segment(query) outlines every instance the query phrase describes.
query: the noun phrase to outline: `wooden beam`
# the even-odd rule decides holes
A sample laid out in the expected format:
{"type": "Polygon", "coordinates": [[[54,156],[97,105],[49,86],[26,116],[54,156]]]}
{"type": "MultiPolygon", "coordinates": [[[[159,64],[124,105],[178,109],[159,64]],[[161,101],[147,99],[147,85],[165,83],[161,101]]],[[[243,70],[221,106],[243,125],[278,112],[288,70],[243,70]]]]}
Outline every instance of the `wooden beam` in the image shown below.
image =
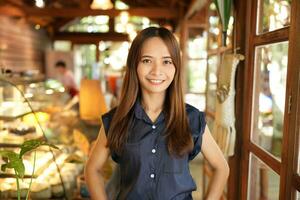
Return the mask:
{"type": "Polygon", "coordinates": [[[6,3],[10,4],[14,6],[23,6],[24,4],[22,1],[18,0],[6,0],[6,3]]]}
{"type": "MultiPolygon", "coordinates": [[[[203,8],[207,5],[208,0],[191,0],[191,1],[188,7],[187,11],[183,11],[181,15],[180,14],[180,19],[181,21],[184,20],[190,20],[190,19],[195,13],[203,8]]],[[[176,31],[174,32],[179,32],[179,29],[181,29],[180,24],[181,26],[181,22],[179,21],[179,22],[176,27],[176,31]]],[[[199,22],[199,24],[201,24],[204,22],[199,22]]],[[[205,13],[204,15],[206,15],[205,13]]],[[[204,23],[206,23],[205,21],[204,23]]]]}
{"type": "Polygon", "coordinates": [[[24,11],[19,8],[15,6],[7,5],[2,5],[4,6],[0,6],[0,15],[13,16],[21,17],[25,16],[25,15],[24,11]]]}
{"type": "Polygon", "coordinates": [[[96,44],[100,42],[101,41],[128,41],[129,39],[128,34],[118,33],[114,32],[104,33],[89,33],[71,32],[58,32],[54,34],[53,39],[54,40],[66,40],[71,41],[74,43],[96,44]]]}
{"type": "MultiPolygon", "coordinates": [[[[106,15],[110,17],[115,17],[119,15],[123,10],[110,9],[110,10],[93,9],[71,8],[55,9],[57,8],[32,8],[27,6],[25,7],[24,5],[23,9],[28,16],[39,16],[60,17],[71,18],[89,16],[106,15]]],[[[141,16],[158,19],[159,18],[166,18],[168,19],[172,18],[176,18],[178,17],[177,13],[170,9],[162,8],[132,8],[125,10],[132,16],[141,16]]]]}
{"type": "MultiPolygon", "coordinates": [[[[62,27],[68,24],[71,24],[75,22],[77,22],[79,21],[77,20],[81,18],[73,19],[75,18],[62,18],[64,19],[55,20],[50,24],[49,25],[53,27],[54,32],[59,32],[62,27]]],[[[80,7],[80,8],[84,9],[89,8],[91,1],[89,0],[74,0],[80,7]]]]}
{"type": "Polygon", "coordinates": [[[207,4],[207,0],[192,0],[190,4],[189,5],[188,9],[184,17],[187,19],[188,19],[193,16],[193,14],[203,8],[205,8],[203,7],[207,4]]]}
{"type": "Polygon", "coordinates": [[[177,1],[178,0],[171,0],[170,7],[173,8],[177,1]]]}
{"type": "Polygon", "coordinates": [[[80,18],[62,18],[64,19],[55,20],[50,24],[48,25],[51,26],[52,26],[54,30],[54,32],[59,32],[62,27],[64,26],[71,25],[75,23],[78,23],[80,18]]]}
{"type": "Polygon", "coordinates": [[[203,7],[199,10],[195,11],[192,15],[191,17],[190,15],[189,21],[191,22],[195,21],[193,22],[198,22],[199,24],[203,23],[203,24],[208,22],[207,17],[208,19],[208,12],[209,8],[208,7],[208,3],[207,5],[203,7]]]}
{"type": "Polygon", "coordinates": [[[191,28],[200,28],[205,29],[209,26],[208,25],[203,23],[199,23],[195,21],[188,21],[187,24],[188,27],[191,28]]]}
{"type": "Polygon", "coordinates": [[[38,24],[42,26],[46,26],[51,20],[51,18],[47,17],[43,17],[27,16],[25,12],[23,11],[21,6],[11,5],[10,3],[3,6],[0,6],[0,15],[9,16],[19,17],[23,19],[32,24],[38,24]]]}
{"type": "Polygon", "coordinates": [[[26,20],[31,23],[36,24],[37,24],[43,27],[49,24],[52,20],[53,19],[44,17],[43,18],[39,17],[35,17],[31,16],[33,17],[26,17],[26,20]]]}
{"type": "Polygon", "coordinates": [[[87,0],[76,0],[78,4],[79,4],[81,8],[89,8],[89,7],[91,3],[91,1],[87,0]]]}
{"type": "Polygon", "coordinates": [[[153,5],[151,1],[139,0],[135,0],[134,2],[126,3],[132,7],[137,7],[137,5],[145,7],[143,6],[148,7],[154,6],[153,5]],[[133,3],[135,4],[132,4],[133,3]]]}

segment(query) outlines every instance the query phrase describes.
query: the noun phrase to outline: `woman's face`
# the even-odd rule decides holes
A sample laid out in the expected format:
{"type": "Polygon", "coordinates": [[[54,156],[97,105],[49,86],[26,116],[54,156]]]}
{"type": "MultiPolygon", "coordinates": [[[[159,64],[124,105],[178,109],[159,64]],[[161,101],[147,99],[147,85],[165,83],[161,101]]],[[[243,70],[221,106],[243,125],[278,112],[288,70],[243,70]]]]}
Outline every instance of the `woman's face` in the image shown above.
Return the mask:
{"type": "Polygon", "coordinates": [[[173,81],[176,69],[172,61],[171,56],[166,45],[164,44],[163,40],[158,37],[154,37],[148,39],[145,41],[141,50],[141,57],[138,64],[137,69],[137,73],[142,93],[155,94],[160,94],[158,93],[164,94],[171,83],[173,81]]]}

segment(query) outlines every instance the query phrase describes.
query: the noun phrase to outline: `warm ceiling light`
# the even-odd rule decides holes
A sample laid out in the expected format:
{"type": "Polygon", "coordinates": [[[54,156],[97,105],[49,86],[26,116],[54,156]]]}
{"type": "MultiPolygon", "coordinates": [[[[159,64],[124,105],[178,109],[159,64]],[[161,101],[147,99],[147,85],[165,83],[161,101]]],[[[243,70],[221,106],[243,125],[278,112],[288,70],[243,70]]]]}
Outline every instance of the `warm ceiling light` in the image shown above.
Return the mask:
{"type": "Polygon", "coordinates": [[[38,30],[42,27],[38,24],[36,24],[35,27],[36,30],[38,30]]]}
{"type": "Polygon", "coordinates": [[[44,0],[35,0],[35,5],[40,8],[44,8],[45,7],[45,3],[44,0]]]}
{"type": "Polygon", "coordinates": [[[122,11],[120,14],[120,18],[121,24],[127,25],[126,24],[128,23],[129,17],[129,13],[126,11],[122,11]]]}
{"type": "Polygon", "coordinates": [[[112,9],[114,7],[111,1],[109,0],[93,0],[93,1],[90,7],[92,8],[90,9],[104,9],[104,10],[108,9],[112,9]]]}

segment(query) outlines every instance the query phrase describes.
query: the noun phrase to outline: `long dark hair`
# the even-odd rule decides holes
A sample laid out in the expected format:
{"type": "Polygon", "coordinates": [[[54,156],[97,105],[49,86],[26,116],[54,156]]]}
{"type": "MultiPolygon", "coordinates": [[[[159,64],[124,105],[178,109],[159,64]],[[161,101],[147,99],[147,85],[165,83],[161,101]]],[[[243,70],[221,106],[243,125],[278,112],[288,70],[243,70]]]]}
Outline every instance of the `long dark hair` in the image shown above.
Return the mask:
{"type": "Polygon", "coordinates": [[[168,150],[170,154],[180,157],[189,152],[193,149],[193,144],[185,108],[182,85],[183,79],[183,72],[179,46],[176,39],[170,31],[165,28],[149,27],[140,32],[133,41],[128,54],[126,70],[121,93],[119,105],[117,107],[111,123],[108,135],[108,142],[107,144],[111,151],[121,154],[124,144],[127,140],[129,127],[131,126],[133,114],[133,107],[137,99],[141,94],[137,73],[137,67],[140,60],[142,47],[146,40],[153,37],[157,37],[161,38],[167,47],[171,56],[174,65],[176,69],[174,79],[168,88],[166,94],[166,98],[164,102],[164,109],[166,124],[165,133],[168,150]]]}

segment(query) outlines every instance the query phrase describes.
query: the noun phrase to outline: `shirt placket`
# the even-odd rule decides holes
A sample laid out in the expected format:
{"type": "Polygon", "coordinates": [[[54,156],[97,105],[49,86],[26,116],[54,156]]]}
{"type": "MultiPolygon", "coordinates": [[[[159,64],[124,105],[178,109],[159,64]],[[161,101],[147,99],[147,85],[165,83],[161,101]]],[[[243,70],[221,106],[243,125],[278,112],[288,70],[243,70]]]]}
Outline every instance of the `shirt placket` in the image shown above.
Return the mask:
{"type": "Polygon", "coordinates": [[[152,141],[154,141],[151,145],[150,149],[149,149],[151,152],[151,160],[152,160],[150,168],[151,170],[150,174],[150,178],[154,181],[151,182],[155,182],[156,176],[157,176],[156,171],[157,171],[154,163],[157,158],[157,149],[158,151],[157,147],[156,138],[155,140],[156,136],[155,135],[157,126],[154,124],[152,124],[151,127],[152,131],[151,129],[151,134],[154,134],[151,136],[155,139],[152,141]]]}
{"type": "Polygon", "coordinates": [[[154,195],[156,188],[156,183],[158,179],[158,167],[157,163],[159,159],[160,155],[158,143],[158,139],[159,135],[157,128],[157,124],[153,124],[155,123],[151,124],[151,132],[152,136],[151,136],[153,139],[150,147],[149,150],[151,154],[151,160],[150,165],[151,173],[150,171],[151,187],[153,192],[151,192],[151,199],[154,199],[154,195]]]}

